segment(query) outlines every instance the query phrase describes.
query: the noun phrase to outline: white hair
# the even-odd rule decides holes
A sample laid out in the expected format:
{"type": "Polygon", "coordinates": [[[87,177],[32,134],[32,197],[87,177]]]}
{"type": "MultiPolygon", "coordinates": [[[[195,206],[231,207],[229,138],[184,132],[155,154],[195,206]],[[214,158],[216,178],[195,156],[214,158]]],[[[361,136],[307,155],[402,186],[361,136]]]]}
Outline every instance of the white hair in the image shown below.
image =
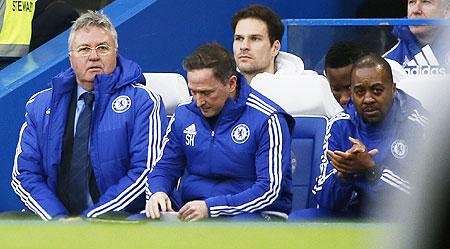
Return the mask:
{"type": "Polygon", "coordinates": [[[75,32],[83,28],[90,26],[99,27],[111,33],[113,39],[115,43],[115,48],[118,49],[118,37],[117,32],[114,26],[108,17],[104,14],[100,12],[96,11],[89,10],[83,14],[75,21],[71,27],[71,30],[69,36],[68,43],[69,51],[73,42],[75,32]]]}

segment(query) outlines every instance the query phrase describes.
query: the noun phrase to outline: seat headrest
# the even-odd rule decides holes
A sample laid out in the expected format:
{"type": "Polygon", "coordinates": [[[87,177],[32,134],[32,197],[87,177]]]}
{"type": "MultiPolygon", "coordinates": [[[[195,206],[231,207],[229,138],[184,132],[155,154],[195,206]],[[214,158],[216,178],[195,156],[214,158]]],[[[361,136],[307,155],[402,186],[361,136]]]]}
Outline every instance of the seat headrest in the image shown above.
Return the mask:
{"type": "Polygon", "coordinates": [[[253,77],[251,87],[258,91],[279,105],[287,112],[292,115],[319,115],[331,117],[343,110],[332,94],[328,81],[324,76],[318,75],[291,74],[287,75],[277,75],[266,73],[261,73],[253,77]]]}
{"type": "Polygon", "coordinates": [[[173,114],[178,104],[184,101],[190,97],[189,92],[186,81],[183,76],[177,73],[144,73],[146,80],[146,85],[149,89],[158,94],[162,97],[165,107],[167,115],[173,114]]]}

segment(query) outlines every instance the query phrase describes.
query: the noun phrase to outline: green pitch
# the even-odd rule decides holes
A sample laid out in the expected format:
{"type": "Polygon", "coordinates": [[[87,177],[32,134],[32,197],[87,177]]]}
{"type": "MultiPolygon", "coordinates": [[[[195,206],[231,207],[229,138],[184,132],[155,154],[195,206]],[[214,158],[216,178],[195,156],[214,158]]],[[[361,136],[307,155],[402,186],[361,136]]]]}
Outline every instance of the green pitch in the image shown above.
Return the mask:
{"type": "Polygon", "coordinates": [[[294,248],[312,248],[316,249],[325,248],[386,248],[386,246],[369,240],[383,235],[382,232],[394,228],[390,225],[363,223],[299,223],[295,224],[277,223],[214,223],[210,222],[189,224],[180,222],[170,223],[149,222],[132,224],[128,223],[123,224],[100,222],[90,222],[82,221],[71,223],[31,221],[1,221],[0,228],[1,248],[74,248],[78,249],[93,248],[188,248],[279,248],[283,249],[294,248]]]}

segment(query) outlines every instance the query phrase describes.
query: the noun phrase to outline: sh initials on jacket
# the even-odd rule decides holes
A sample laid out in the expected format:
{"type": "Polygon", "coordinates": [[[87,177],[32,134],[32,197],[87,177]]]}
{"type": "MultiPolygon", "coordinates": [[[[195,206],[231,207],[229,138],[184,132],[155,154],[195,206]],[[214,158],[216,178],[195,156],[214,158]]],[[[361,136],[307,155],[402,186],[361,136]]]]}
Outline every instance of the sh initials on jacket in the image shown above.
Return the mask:
{"type": "Polygon", "coordinates": [[[185,128],[183,133],[186,134],[185,137],[186,145],[190,146],[194,146],[194,140],[197,133],[195,124],[191,124],[191,125],[186,128],[185,128]]]}

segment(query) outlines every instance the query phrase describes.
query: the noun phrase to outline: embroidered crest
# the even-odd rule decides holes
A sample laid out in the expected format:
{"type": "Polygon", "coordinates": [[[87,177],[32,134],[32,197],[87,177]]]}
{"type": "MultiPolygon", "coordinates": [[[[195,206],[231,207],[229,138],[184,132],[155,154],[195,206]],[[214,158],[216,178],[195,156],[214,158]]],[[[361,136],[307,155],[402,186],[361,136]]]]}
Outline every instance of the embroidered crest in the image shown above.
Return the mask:
{"type": "Polygon", "coordinates": [[[248,126],[244,124],[240,124],[236,126],[235,126],[232,131],[231,134],[232,139],[235,143],[240,144],[245,143],[248,139],[250,136],[250,130],[248,126]]]}
{"type": "Polygon", "coordinates": [[[408,153],[408,146],[407,146],[405,141],[400,139],[396,139],[391,145],[391,152],[394,157],[398,159],[402,159],[405,158],[408,153]]]}
{"type": "Polygon", "coordinates": [[[194,146],[194,141],[197,131],[196,133],[196,128],[195,124],[191,124],[191,125],[186,128],[185,128],[183,133],[185,134],[186,145],[190,146],[194,146]]]}
{"type": "Polygon", "coordinates": [[[122,113],[126,111],[130,108],[131,104],[131,100],[128,96],[122,95],[120,96],[118,96],[112,103],[112,108],[114,112],[118,113],[122,113]]]}

